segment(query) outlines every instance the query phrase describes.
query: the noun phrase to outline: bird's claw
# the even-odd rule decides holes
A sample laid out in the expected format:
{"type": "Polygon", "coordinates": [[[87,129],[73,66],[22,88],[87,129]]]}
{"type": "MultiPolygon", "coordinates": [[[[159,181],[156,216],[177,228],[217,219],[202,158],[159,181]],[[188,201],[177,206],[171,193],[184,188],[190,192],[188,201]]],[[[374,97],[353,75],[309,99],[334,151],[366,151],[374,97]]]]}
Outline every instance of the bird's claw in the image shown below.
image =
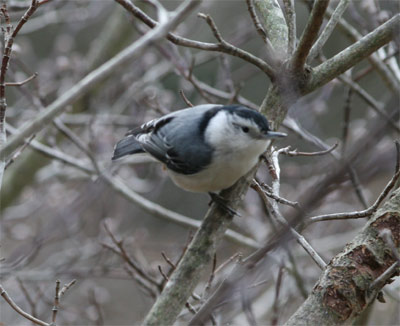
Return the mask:
{"type": "Polygon", "coordinates": [[[228,205],[228,201],[224,198],[222,197],[218,194],[210,192],[209,194],[211,198],[210,202],[209,203],[209,207],[213,202],[215,203],[223,210],[233,217],[235,216],[239,216],[240,218],[240,214],[235,210],[228,205]]]}

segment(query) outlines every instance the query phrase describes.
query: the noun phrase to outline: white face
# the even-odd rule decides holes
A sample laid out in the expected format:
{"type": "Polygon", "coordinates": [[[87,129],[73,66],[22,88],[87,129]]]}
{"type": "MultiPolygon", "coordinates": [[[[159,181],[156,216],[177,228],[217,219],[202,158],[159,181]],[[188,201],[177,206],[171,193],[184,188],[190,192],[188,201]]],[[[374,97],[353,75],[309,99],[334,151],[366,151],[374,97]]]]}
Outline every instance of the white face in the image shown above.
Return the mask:
{"type": "Polygon", "coordinates": [[[250,120],[236,115],[227,114],[226,112],[221,111],[211,119],[205,133],[207,142],[213,146],[216,150],[225,151],[232,151],[246,149],[254,146],[258,148],[266,148],[269,141],[260,130],[257,124],[250,120]]]}

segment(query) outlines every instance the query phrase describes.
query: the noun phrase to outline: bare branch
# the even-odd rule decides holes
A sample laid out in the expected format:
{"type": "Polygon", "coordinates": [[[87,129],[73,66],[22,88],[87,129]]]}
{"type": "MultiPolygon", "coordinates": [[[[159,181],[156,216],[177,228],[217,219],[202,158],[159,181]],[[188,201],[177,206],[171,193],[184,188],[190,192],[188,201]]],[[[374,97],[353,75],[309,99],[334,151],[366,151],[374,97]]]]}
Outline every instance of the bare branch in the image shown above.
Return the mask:
{"type": "Polygon", "coordinates": [[[363,37],[355,43],[313,69],[312,77],[303,90],[303,92],[307,93],[325,84],[341,74],[362,60],[368,57],[374,52],[392,40],[400,23],[400,14],[397,14],[373,31],[363,37]]]}
{"type": "Polygon", "coordinates": [[[279,153],[287,155],[292,157],[295,156],[321,156],[330,153],[338,147],[338,143],[335,143],[332,147],[326,150],[314,152],[299,152],[296,148],[295,150],[291,150],[290,146],[279,150],[279,153]]]}
{"type": "Polygon", "coordinates": [[[282,11],[279,2],[274,0],[253,0],[256,8],[260,14],[260,20],[267,34],[267,47],[270,43],[269,49],[268,47],[267,50],[270,54],[271,59],[276,59],[277,63],[285,61],[287,59],[288,35],[288,29],[283,12],[282,11]]]}
{"type": "Polygon", "coordinates": [[[50,326],[50,324],[36,318],[22,310],[11,298],[1,285],[0,286],[0,294],[9,305],[19,314],[28,320],[32,322],[37,325],[44,326],[50,326]]]}
{"type": "Polygon", "coordinates": [[[59,298],[60,284],[60,280],[56,280],[55,295],[54,300],[54,304],[52,310],[52,324],[54,324],[56,323],[56,319],[59,307],[59,298]]]}
{"type": "Polygon", "coordinates": [[[172,270],[176,268],[176,265],[166,256],[165,252],[161,252],[161,254],[164,259],[170,266],[172,270]]]}
{"type": "Polygon", "coordinates": [[[382,104],[377,101],[357,83],[356,83],[346,76],[342,75],[338,77],[341,80],[360,96],[366,103],[370,105],[373,110],[387,121],[389,126],[398,133],[400,133],[400,128],[387,113],[384,109],[382,105],[382,104]]]}
{"type": "Polygon", "coordinates": [[[17,276],[17,281],[19,286],[25,297],[30,306],[31,310],[31,315],[35,317],[37,314],[36,309],[37,303],[31,296],[25,286],[21,279],[18,277],[17,276]]]}
{"type": "Polygon", "coordinates": [[[59,295],[60,299],[74,284],[76,284],[76,279],[73,279],[73,280],[63,286],[61,290],[59,291],[59,295]]]}
{"type": "Polygon", "coordinates": [[[38,74],[36,71],[35,73],[26,79],[22,81],[18,82],[6,82],[5,85],[8,86],[22,86],[27,83],[34,79],[38,76],[38,74]]]}
{"type": "Polygon", "coordinates": [[[370,288],[371,291],[375,291],[383,287],[392,276],[393,278],[394,273],[397,271],[399,263],[396,261],[383,273],[376,279],[371,283],[370,288]]]}
{"type": "Polygon", "coordinates": [[[12,156],[5,164],[5,165],[4,169],[6,170],[22,153],[30,144],[35,137],[37,135],[33,134],[12,156]]]}
{"type": "Polygon", "coordinates": [[[280,265],[279,267],[278,276],[276,281],[275,290],[275,295],[274,299],[273,308],[272,307],[273,314],[271,322],[271,325],[275,326],[278,325],[279,315],[279,298],[282,282],[284,271],[284,265],[280,265]]]}
{"type": "Polygon", "coordinates": [[[285,15],[288,28],[288,55],[292,55],[293,52],[296,46],[297,37],[296,24],[296,14],[294,6],[294,0],[283,0],[284,8],[285,15]]]}
{"type": "Polygon", "coordinates": [[[400,142],[396,140],[395,142],[396,152],[396,162],[395,171],[399,171],[400,169],[400,142]]]}
{"type": "MultiPolygon", "coordinates": [[[[248,52],[234,46],[226,41],[222,44],[223,43],[208,43],[196,41],[182,37],[172,33],[167,33],[167,39],[176,45],[199,49],[207,51],[222,52],[238,57],[244,60],[257,66],[260,70],[264,72],[271,78],[274,74],[274,70],[264,61],[248,52]]],[[[143,21],[147,25],[152,28],[157,26],[159,24],[128,0],[114,0],[123,6],[127,10],[136,17],[143,21]]]]}
{"type": "Polygon", "coordinates": [[[200,13],[197,16],[205,20],[210,27],[215,37],[219,42],[218,45],[219,51],[227,53],[231,55],[236,56],[255,65],[268,75],[270,78],[274,78],[275,71],[268,63],[246,51],[234,46],[228,42],[224,40],[215,23],[211,16],[200,13]]]}
{"type": "MultiPolygon", "coordinates": [[[[289,230],[293,236],[297,241],[306,251],[316,263],[322,270],[325,268],[326,264],[324,261],[312,247],[305,238],[292,227],[288,223],[281,214],[277,208],[278,206],[273,204],[272,207],[275,216],[279,223],[289,228],[289,230]]],[[[253,185],[254,188],[260,196],[263,201],[265,205],[268,205],[268,200],[265,193],[259,184],[255,182],[253,185]]],[[[274,195],[277,194],[273,191],[274,195]]]]}
{"type": "MultiPolygon", "coordinates": [[[[398,268],[398,263],[394,255],[388,255],[386,243],[376,235],[383,229],[389,228],[392,233],[397,231],[400,220],[399,209],[400,189],[394,192],[392,197],[374,215],[352,241],[346,245],[342,251],[332,259],[326,269],[320,277],[306,301],[302,304],[295,314],[286,322],[285,326],[322,324],[326,325],[350,325],[354,320],[374,299],[382,288],[395,273],[398,268]]],[[[397,251],[400,242],[396,241],[397,251]]]]}
{"type": "Polygon", "coordinates": [[[317,56],[328,39],[347,8],[350,3],[350,0],[341,0],[335,9],[328,22],[324,29],[312,47],[309,55],[307,59],[309,63],[317,56]]]}
{"type": "Polygon", "coordinates": [[[344,113],[342,129],[342,148],[341,153],[342,151],[342,156],[345,154],[346,150],[347,143],[348,137],[349,124],[351,107],[351,103],[353,92],[352,88],[348,88],[345,101],[344,113]]]}
{"type": "Polygon", "coordinates": [[[396,258],[397,262],[397,263],[400,267],[400,255],[393,240],[393,235],[391,231],[391,230],[386,228],[381,231],[379,235],[385,242],[390,249],[392,253],[392,255],[396,258]]]}
{"type": "Polygon", "coordinates": [[[353,212],[345,213],[340,213],[326,214],[313,217],[309,218],[305,223],[305,227],[306,227],[313,223],[321,221],[333,220],[346,219],[352,219],[363,218],[371,215],[377,210],[379,206],[386,197],[391,190],[392,190],[400,176],[400,170],[398,170],[389,182],[385,187],[372,206],[365,210],[353,212]]]}
{"type": "MultiPolygon", "coordinates": [[[[110,176],[104,172],[102,174],[102,178],[118,192],[126,198],[131,201],[137,204],[144,209],[156,217],[161,217],[161,218],[170,220],[177,224],[197,229],[201,226],[200,221],[198,221],[169,210],[159,205],[148,200],[142,196],[133,191],[122,182],[119,178],[110,176]]],[[[226,237],[232,241],[236,242],[251,248],[259,248],[259,244],[252,239],[242,235],[229,229],[226,233],[226,237]]]]}
{"type": "MultiPolygon", "coordinates": [[[[201,275],[202,267],[212,260],[216,248],[233,217],[228,213],[217,205],[213,204],[203,220],[200,227],[195,235],[186,252],[163,291],[154,304],[144,320],[143,325],[173,324],[187,299],[191,294],[201,275]]],[[[220,195],[229,201],[232,209],[236,208],[243,191],[248,188],[249,176],[253,174],[255,169],[252,169],[246,178],[241,179],[232,187],[221,192],[220,195]]]]}
{"type": "Polygon", "coordinates": [[[67,91],[51,104],[47,107],[34,119],[22,128],[19,134],[12,137],[0,150],[0,159],[4,158],[21,144],[26,138],[42,129],[46,125],[51,122],[54,118],[65,110],[67,106],[82,96],[96,84],[111,74],[117,67],[121,66],[133,58],[139,55],[153,42],[162,38],[167,34],[169,30],[177,26],[199,3],[198,1],[188,1],[182,3],[173,16],[169,21],[159,25],[98,68],[90,73],[73,87],[67,91]]]}
{"type": "Polygon", "coordinates": [[[185,95],[183,90],[180,90],[179,93],[186,104],[187,105],[189,106],[187,107],[193,107],[194,105],[189,101],[185,95]]]}
{"type": "MultiPolygon", "coordinates": [[[[369,60],[376,71],[381,75],[382,79],[387,85],[394,94],[398,94],[398,90],[400,85],[400,81],[395,78],[388,67],[386,65],[379,57],[376,53],[371,53],[367,55],[369,60]]],[[[362,39],[362,35],[342,17],[342,18],[338,23],[338,25],[344,32],[353,42],[357,42],[362,39]]],[[[331,9],[327,8],[326,14],[330,17],[333,13],[331,9]]],[[[398,34],[395,27],[393,31],[393,35],[398,34]]],[[[362,52],[359,53],[362,54],[362,52]]]]}
{"type": "Polygon", "coordinates": [[[255,11],[253,0],[246,0],[247,7],[250,14],[252,20],[256,29],[256,30],[263,40],[265,42],[267,38],[267,34],[264,29],[259,20],[255,11]]]}
{"type": "MultiPolygon", "coordinates": [[[[150,283],[158,287],[158,282],[145,271],[137,262],[133,260],[125,249],[123,245],[123,241],[121,240],[117,240],[115,236],[110,229],[107,224],[108,223],[104,223],[104,228],[111,239],[113,243],[117,248],[117,250],[112,250],[116,253],[130,266],[138,273],[138,275],[150,283]]],[[[109,249],[113,248],[111,247],[106,245],[105,247],[109,249]]]]}
{"type": "MultiPolygon", "coordinates": [[[[26,23],[36,10],[40,4],[35,0],[31,0],[31,4],[19,21],[14,29],[12,27],[10,18],[7,7],[7,2],[2,3],[0,10],[0,19],[3,15],[6,25],[7,25],[4,31],[4,45],[0,70],[0,150],[1,152],[6,145],[6,135],[5,118],[7,106],[6,97],[6,88],[7,84],[5,81],[7,71],[9,66],[14,40],[21,28],[26,23]]],[[[0,188],[1,190],[3,176],[6,164],[5,161],[6,155],[0,155],[0,188]]]]}
{"type": "Polygon", "coordinates": [[[291,60],[291,67],[296,71],[302,71],[303,69],[312,46],[317,37],[324,18],[324,14],[329,4],[329,0],[315,0],[311,13],[306,26],[302,34],[297,47],[295,51],[291,60]]]}
{"type": "Polygon", "coordinates": [[[256,179],[253,179],[253,182],[251,186],[256,192],[260,192],[261,191],[267,196],[275,200],[279,203],[293,207],[297,209],[301,209],[298,202],[294,202],[281,197],[273,193],[271,188],[266,184],[262,183],[263,184],[259,184],[256,179]]]}
{"type": "MultiPolygon", "coordinates": [[[[24,141],[29,143],[30,148],[31,146],[35,150],[47,156],[55,159],[69,165],[74,167],[86,173],[92,174],[96,172],[95,170],[91,168],[88,164],[80,160],[66,154],[58,150],[45,145],[33,139],[29,142],[29,139],[24,141]]],[[[7,131],[14,135],[18,132],[15,128],[8,124],[6,127],[7,131]]]]}

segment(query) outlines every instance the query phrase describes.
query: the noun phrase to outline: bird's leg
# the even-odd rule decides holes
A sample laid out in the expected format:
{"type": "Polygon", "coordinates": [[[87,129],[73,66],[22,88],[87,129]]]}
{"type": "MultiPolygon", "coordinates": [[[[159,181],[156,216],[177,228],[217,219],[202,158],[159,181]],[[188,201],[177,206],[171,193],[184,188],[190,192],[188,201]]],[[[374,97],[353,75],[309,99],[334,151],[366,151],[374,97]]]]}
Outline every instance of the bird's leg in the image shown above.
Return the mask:
{"type": "Polygon", "coordinates": [[[222,197],[218,194],[217,193],[209,192],[208,194],[210,195],[211,199],[209,203],[209,207],[214,201],[217,205],[219,205],[221,209],[225,210],[229,215],[233,217],[236,215],[236,216],[240,216],[240,214],[235,210],[228,205],[228,201],[222,197]]]}

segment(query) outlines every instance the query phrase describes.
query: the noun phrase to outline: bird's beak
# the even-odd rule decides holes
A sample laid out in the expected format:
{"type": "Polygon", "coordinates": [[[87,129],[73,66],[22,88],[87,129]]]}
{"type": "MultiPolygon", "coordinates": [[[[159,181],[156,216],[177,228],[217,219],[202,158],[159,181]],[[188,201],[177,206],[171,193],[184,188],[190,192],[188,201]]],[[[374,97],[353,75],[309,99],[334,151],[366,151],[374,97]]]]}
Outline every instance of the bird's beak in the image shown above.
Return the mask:
{"type": "Polygon", "coordinates": [[[272,131],[268,131],[265,135],[266,138],[272,138],[285,137],[288,135],[285,133],[272,131]]]}

